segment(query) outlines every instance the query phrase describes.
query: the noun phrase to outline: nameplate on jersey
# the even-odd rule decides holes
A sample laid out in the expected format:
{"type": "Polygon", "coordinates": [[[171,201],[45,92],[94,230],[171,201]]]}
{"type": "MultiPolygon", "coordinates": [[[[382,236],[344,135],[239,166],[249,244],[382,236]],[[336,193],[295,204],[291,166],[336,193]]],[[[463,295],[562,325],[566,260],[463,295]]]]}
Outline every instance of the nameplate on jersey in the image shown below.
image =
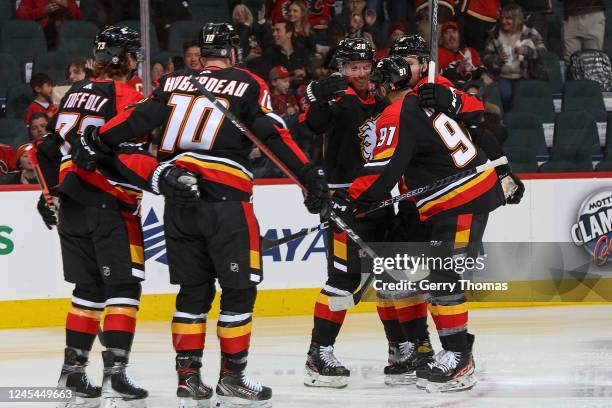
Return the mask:
{"type": "Polygon", "coordinates": [[[100,112],[103,106],[108,102],[108,98],[90,93],[86,92],[78,92],[69,94],[60,109],[84,109],[96,112],[100,112]]]}
{"type": "MultiPolygon", "coordinates": [[[[242,97],[248,88],[250,84],[245,82],[233,80],[221,79],[204,76],[197,76],[193,78],[204,86],[210,92],[220,95],[227,95],[239,97],[242,97]]],[[[189,81],[190,76],[177,76],[175,77],[169,77],[165,80],[163,91],[168,92],[180,91],[187,92],[197,92],[197,89],[189,81]]]]}

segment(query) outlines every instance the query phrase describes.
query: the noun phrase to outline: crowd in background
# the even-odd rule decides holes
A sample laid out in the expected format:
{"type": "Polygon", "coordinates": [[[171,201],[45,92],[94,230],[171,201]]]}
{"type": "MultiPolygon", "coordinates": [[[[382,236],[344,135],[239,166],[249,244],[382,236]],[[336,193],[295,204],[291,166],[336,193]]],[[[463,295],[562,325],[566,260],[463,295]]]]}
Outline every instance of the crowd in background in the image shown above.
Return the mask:
{"type": "MultiPolygon", "coordinates": [[[[322,135],[313,134],[299,124],[299,114],[305,110],[305,89],[309,82],[330,74],[335,68],[332,63],[335,44],[345,37],[364,37],[376,48],[376,58],[385,57],[394,40],[405,34],[419,33],[429,41],[429,13],[427,0],[243,0],[218,1],[220,8],[225,2],[234,25],[240,36],[243,65],[265,79],[270,87],[273,107],[286,121],[298,143],[316,160],[321,157],[322,135]]],[[[552,38],[560,37],[548,25],[547,16],[556,11],[551,0],[471,0],[441,0],[439,14],[439,72],[454,82],[457,87],[481,96],[485,102],[487,117],[500,140],[505,138],[501,122],[502,112],[511,109],[513,85],[521,79],[548,79],[540,58],[549,47],[567,61],[573,53],[582,49],[603,49],[605,27],[605,0],[564,0],[563,5],[562,36],[558,46],[550,46],[552,38]],[[486,97],[494,87],[499,92],[501,102],[486,97]]],[[[57,46],[58,27],[66,20],[84,18],[77,0],[22,0],[16,2],[16,18],[36,21],[43,28],[50,51],[57,46]]],[[[58,109],[52,98],[55,87],[50,77],[42,72],[31,76],[30,85],[36,96],[23,117],[31,141],[41,137],[50,118],[58,109]]],[[[167,49],[169,28],[173,22],[192,19],[188,1],[172,0],[151,0],[152,21],[162,50],[167,49]]],[[[170,55],[166,51],[153,56],[150,77],[155,88],[163,75],[183,67],[201,69],[197,37],[184,43],[182,55],[170,55]]],[[[23,157],[23,150],[0,144],[0,175],[0,184],[35,182],[29,162],[23,157]]],[[[95,24],[101,27],[121,21],[139,19],[138,0],[95,0],[95,24]]],[[[71,84],[92,75],[90,57],[84,55],[66,67],[66,83],[71,84]]],[[[256,177],[280,177],[280,172],[255,150],[252,154],[256,177]]],[[[132,81],[136,87],[142,87],[142,82],[136,73],[132,81]]]]}

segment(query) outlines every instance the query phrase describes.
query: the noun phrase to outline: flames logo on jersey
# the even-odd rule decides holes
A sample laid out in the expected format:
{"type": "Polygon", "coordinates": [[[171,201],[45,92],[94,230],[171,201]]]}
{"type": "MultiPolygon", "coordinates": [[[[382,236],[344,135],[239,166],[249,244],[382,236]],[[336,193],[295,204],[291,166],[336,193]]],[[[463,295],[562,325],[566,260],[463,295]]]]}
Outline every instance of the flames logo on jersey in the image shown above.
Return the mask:
{"type": "Polygon", "coordinates": [[[373,157],[373,153],[377,143],[376,126],[376,121],[380,115],[369,118],[359,127],[359,131],[358,135],[361,140],[361,150],[362,156],[365,161],[370,161],[373,157]]]}

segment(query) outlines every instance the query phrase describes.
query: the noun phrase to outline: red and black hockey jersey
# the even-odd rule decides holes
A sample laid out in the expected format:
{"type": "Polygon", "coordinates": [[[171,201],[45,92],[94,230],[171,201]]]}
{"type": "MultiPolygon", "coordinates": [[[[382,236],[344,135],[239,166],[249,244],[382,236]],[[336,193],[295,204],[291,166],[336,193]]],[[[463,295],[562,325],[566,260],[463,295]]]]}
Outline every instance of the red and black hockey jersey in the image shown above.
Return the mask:
{"type": "Polygon", "coordinates": [[[376,144],[375,121],[382,112],[387,104],[383,101],[377,101],[371,93],[364,100],[349,86],[345,94],[337,98],[333,104],[313,104],[308,106],[300,116],[300,121],[317,134],[325,134],[323,163],[331,188],[348,188],[365,163],[372,159],[374,148],[376,144]]]}
{"type": "MultiPolygon", "coordinates": [[[[48,184],[52,186],[59,184],[59,193],[67,195],[84,205],[123,210],[136,211],[142,195],[141,187],[146,184],[149,175],[157,165],[156,159],[146,154],[137,143],[128,143],[118,148],[115,155],[102,161],[97,171],[89,172],[74,165],[71,159],[71,143],[75,142],[87,126],[102,126],[111,118],[142,99],[142,95],[133,88],[121,82],[106,80],[85,79],[74,84],[62,99],[58,113],[53,119],[51,125],[56,134],[49,136],[55,140],[45,139],[38,149],[45,155],[40,163],[52,163],[54,155],[49,148],[49,144],[58,146],[61,159],[59,167],[59,179],[54,179],[51,172],[43,170],[46,178],[49,177],[48,184]],[[138,174],[144,171],[145,175],[135,177],[144,181],[138,187],[124,178],[125,172],[138,174]]],[[[47,168],[54,166],[50,164],[47,168]]]]}
{"type": "Polygon", "coordinates": [[[236,201],[248,201],[252,194],[253,177],[248,156],[253,146],[249,139],[237,128],[203,95],[188,80],[192,76],[207,89],[266,144],[293,172],[297,173],[308,160],[293,140],[282,119],[272,112],[269,89],[263,80],[245,69],[208,67],[203,70],[184,69],[162,77],[160,84],[151,97],[115,118],[102,127],[100,134],[103,141],[110,145],[117,145],[139,134],[144,133],[163,125],[158,158],[165,160],[173,160],[177,166],[186,168],[200,175],[202,181],[200,187],[206,200],[217,201],[229,200],[236,201]]]}
{"type": "MultiPolygon", "coordinates": [[[[376,131],[378,138],[372,161],[366,164],[349,190],[350,197],[365,205],[382,200],[402,176],[408,190],[423,186],[437,180],[479,165],[488,161],[484,152],[472,142],[468,134],[458,122],[441,113],[420,109],[418,102],[418,96],[414,93],[410,93],[386,108],[377,122],[376,131]]],[[[495,169],[490,169],[482,173],[463,178],[452,184],[414,198],[422,221],[441,213],[482,213],[491,211],[504,203],[503,196],[495,169]]]]}

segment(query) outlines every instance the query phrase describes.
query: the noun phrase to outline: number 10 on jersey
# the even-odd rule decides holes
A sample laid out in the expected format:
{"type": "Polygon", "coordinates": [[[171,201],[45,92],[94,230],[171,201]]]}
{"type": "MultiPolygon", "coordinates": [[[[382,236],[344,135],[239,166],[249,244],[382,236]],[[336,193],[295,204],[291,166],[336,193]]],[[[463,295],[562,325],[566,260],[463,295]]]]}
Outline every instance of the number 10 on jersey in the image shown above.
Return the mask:
{"type": "MultiPolygon", "coordinates": [[[[160,146],[160,151],[172,153],[177,148],[183,150],[211,150],[222,123],[225,115],[213,105],[213,103],[204,96],[196,96],[184,94],[172,94],[167,104],[172,107],[172,112],[169,118],[165,133],[160,146]]],[[[229,110],[229,101],[222,98],[216,99],[229,110]]]]}

